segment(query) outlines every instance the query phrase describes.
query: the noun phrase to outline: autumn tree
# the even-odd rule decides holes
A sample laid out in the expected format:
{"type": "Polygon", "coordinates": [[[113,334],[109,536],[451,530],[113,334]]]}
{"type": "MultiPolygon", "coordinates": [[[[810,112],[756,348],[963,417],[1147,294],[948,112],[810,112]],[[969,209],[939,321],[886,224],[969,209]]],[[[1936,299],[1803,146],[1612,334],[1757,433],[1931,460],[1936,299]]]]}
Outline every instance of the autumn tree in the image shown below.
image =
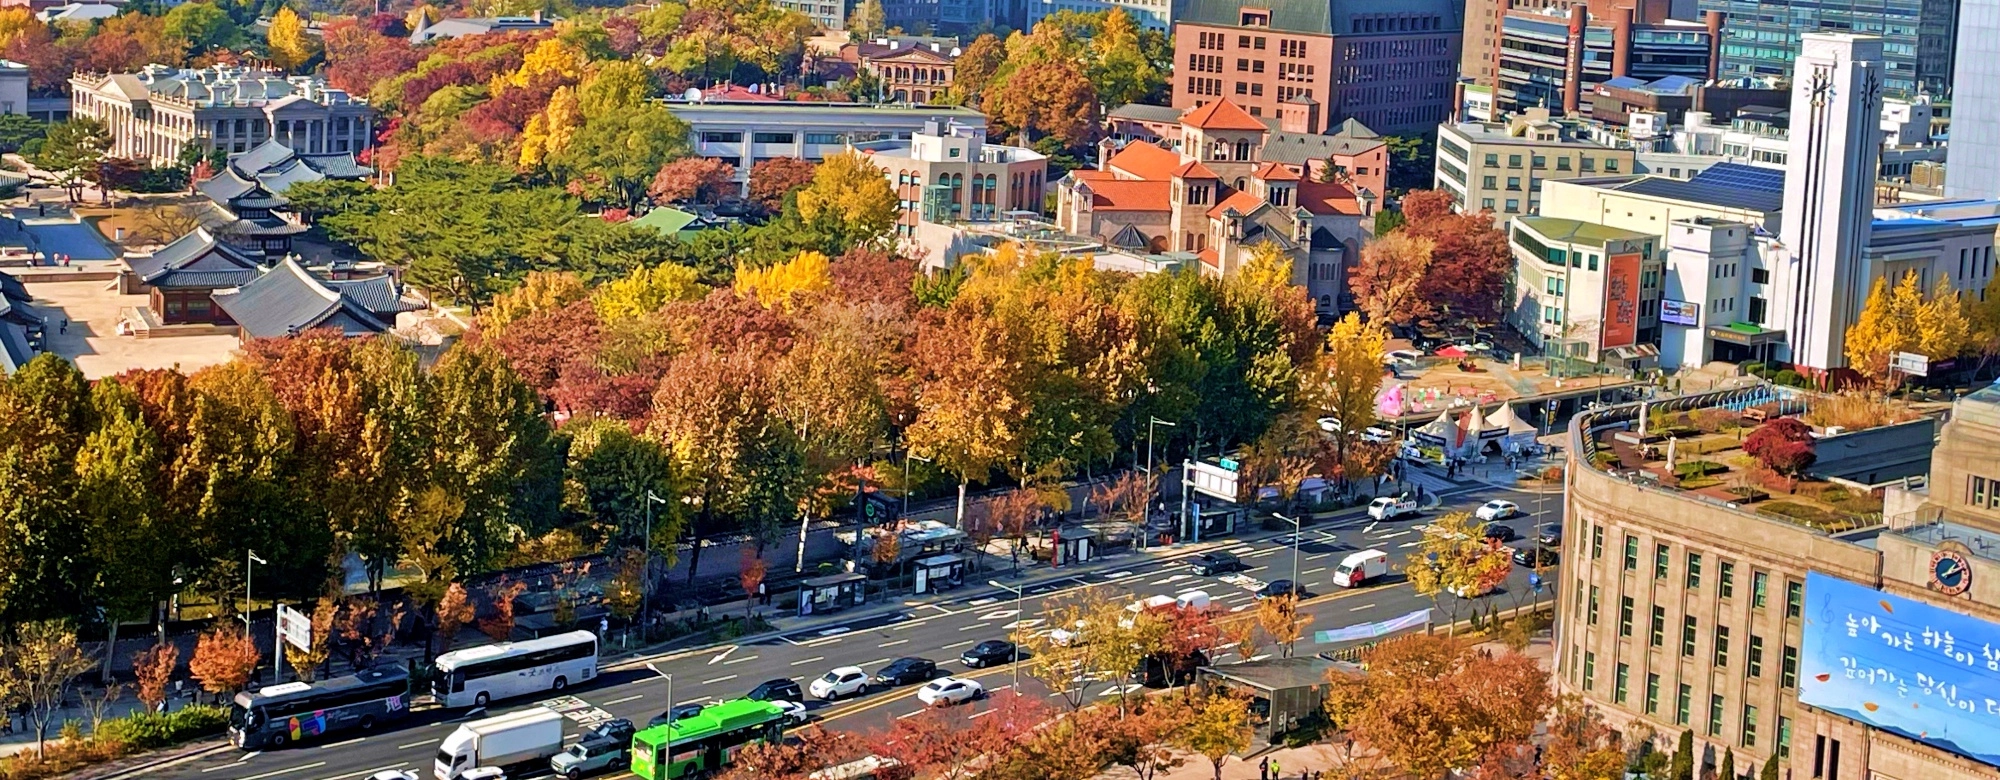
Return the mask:
{"type": "Polygon", "coordinates": [[[298,71],[321,52],[318,38],[308,33],[306,23],[288,6],[283,6],[272,16],[267,35],[267,45],[276,66],[288,71],[298,71]]]}
{"type": "Polygon", "coordinates": [[[1603,723],[1597,712],[1576,695],[1571,694],[1558,698],[1553,706],[1542,756],[1542,764],[1547,776],[1555,780],[1623,780],[1627,761],[1618,734],[1603,723]]]}
{"type": "Polygon", "coordinates": [[[782,211],[787,196],[811,184],[817,165],[811,161],[782,156],[758,160],[749,171],[748,198],[765,212],[773,214],[782,211]]]}
{"type": "Polygon", "coordinates": [[[1452,194],[1438,190],[1413,191],[1403,199],[1402,210],[1407,222],[1400,231],[1431,240],[1430,265],[1416,294],[1427,303],[1436,316],[1455,321],[1497,322],[1505,284],[1514,267],[1506,233],[1496,227],[1490,213],[1461,214],[1452,209],[1452,194]]]}
{"type": "Polygon", "coordinates": [[[1796,479],[1817,460],[1813,435],[1810,427],[1796,418],[1783,417],[1765,422],[1743,440],[1743,451],[1778,474],[1796,479]]]}
{"type": "Polygon", "coordinates": [[[56,718],[75,679],[96,666],[96,662],[84,654],[73,631],[60,623],[52,621],[36,621],[17,626],[14,639],[0,644],[0,701],[22,705],[35,734],[37,757],[43,756],[47,729],[56,718]]]}
{"type": "Polygon", "coordinates": [[[178,664],[179,654],[178,647],[171,643],[161,643],[134,654],[132,666],[137,682],[136,696],[151,710],[160,710],[168,699],[171,680],[178,664]]]}
{"type": "Polygon", "coordinates": [[[1427,315],[1432,303],[1418,293],[1430,271],[1435,243],[1427,238],[1396,229],[1363,245],[1361,260],[1350,278],[1356,300],[1371,322],[1405,324],[1427,315]]]}
{"type": "Polygon", "coordinates": [[[589,291],[582,278],[575,273],[558,271],[532,271],[527,273],[520,285],[496,296],[479,316],[480,327],[489,335],[498,335],[511,323],[538,313],[562,308],[570,303],[588,297],[589,291]]]}
{"type": "Polygon", "coordinates": [[[512,636],[515,624],[516,599],[526,591],[526,583],[502,578],[486,588],[491,613],[478,621],[478,628],[495,641],[506,641],[512,636]]]}
{"type": "Polygon", "coordinates": [[[848,28],[853,34],[866,38],[873,38],[882,34],[886,29],[886,18],[881,0],[862,0],[848,20],[848,28]]]}
{"type": "Polygon", "coordinates": [[[1228,757],[1248,750],[1255,734],[1255,727],[1248,701],[1228,689],[1217,688],[1193,703],[1193,709],[1184,726],[1175,732],[1173,744],[1207,759],[1211,765],[1215,780],[1221,780],[1223,763],[1228,757]]]}
{"type": "Polygon", "coordinates": [[[818,252],[805,251],[789,261],[762,268],[745,268],[738,271],[734,287],[738,293],[752,298],[767,308],[782,308],[789,311],[833,287],[828,257],[818,252]]]}
{"type": "Polygon", "coordinates": [[[659,171],[668,164],[691,153],[688,126],[661,105],[649,104],[606,115],[589,117],[559,149],[550,149],[544,162],[553,178],[566,183],[567,190],[588,200],[630,207],[639,204],[659,171]]]}
{"type": "MultiPolygon", "coordinates": [[[[1103,759],[1110,763],[1131,768],[1140,780],[1152,780],[1163,772],[1171,772],[1185,763],[1186,756],[1173,746],[1198,711],[1184,697],[1141,697],[1133,701],[1130,710],[1117,717],[1099,717],[1091,724],[1101,732],[1103,759]]],[[[1108,708],[1096,708],[1095,712],[1107,714],[1112,711],[1108,708]]]]}
{"type": "Polygon", "coordinates": [[[339,600],[336,595],[328,594],[317,600],[309,617],[308,647],[302,650],[287,642],[281,643],[285,661],[300,680],[311,683],[315,680],[320,666],[326,662],[331,653],[330,641],[334,632],[339,600]]]}
{"type": "Polygon", "coordinates": [[[206,691],[219,697],[241,690],[248,681],[262,658],[253,639],[240,629],[224,625],[217,625],[201,636],[188,665],[190,673],[206,691]]]}
{"type": "Polygon", "coordinates": [[[1459,597],[1450,602],[1450,619],[1455,627],[1459,607],[1462,601],[1484,594],[1502,582],[1511,571],[1512,564],[1506,549],[1488,541],[1485,535],[1486,523],[1465,512],[1454,512],[1438,517],[1424,532],[1417,549],[1410,554],[1404,568],[1414,590],[1438,606],[1441,595],[1448,594],[1459,597]]]}
{"type": "Polygon", "coordinates": [[[655,266],[639,266],[622,278],[614,279],[590,292],[590,299],[600,321],[615,327],[653,313],[670,302],[699,300],[709,290],[699,282],[696,270],[687,266],[670,263],[662,263],[655,266]]]}
{"type": "Polygon", "coordinates": [[[436,609],[435,632],[439,652],[449,651],[463,627],[474,621],[476,609],[467,591],[461,583],[454,582],[448,586],[436,609]]]}
{"type": "Polygon", "coordinates": [[[738,581],[746,601],[746,619],[754,613],[759,600],[760,588],[766,580],[767,563],[751,544],[743,546],[742,562],[739,566],[738,581]]]}
{"type": "Polygon", "coordinates": [[[882,169],[858,153],[848,151],[828,156],[816,167],[810,184],[796,192],[798,212],[803,219],[820,226],[829,234],[837,236],[842,246],[869,245],[884,240],[890,233],[900,212],[899,201],[882,169]]]}
{"type": "Polygon", "coordinates": [[[960,57],[957,61],[951,90],[954,101],[962,105],[980,107],[984,92],[1006,59],[1006,48],[1002,41],[990,32],[980,35],[964,48],[960,57]]]}
{"type": "Polygon", "coordinates": [[[734,167],[716,158],[690,157],[671,162],[660,168],[653,178],[647,193],[656,201],[666,203],[689,201],[701,203],[712,203],[722,195],[735,192],[734,167]]]}
{"type": "Polygon", "coordinates": [[[1927,299],[1920,287],[1916,273],[1906,273],[1890,287],[1887,277],[1876,280],[1858,318],[1845,332],[1844,353],[1851,367],[1864,376],[1877,381],[1890,380],[1890,364],[1895,352],[1909,352],[1923,355],[1934,361],[1949,359],[1976,345],[1977,325],[1947,278],[1942,277],[1927,299]]]}
{"type": "Polygon", "coordinates": [[[1045,136],[1053,138],[1067,148],[1087,143],[1096,127],[1099,101],[1096,89],[1072,61],[1064,59],[1049,59],[1018,67],[1005,77],[987,88],[984,94],[984,111],[1001,127],[1015,131],[1022,146],[1030,145],[1035,137],[1045,136]]]}
{"type": "Polygon", "coordinates": [[[1292,593],[1263,599],[1258,602],[1255,617],[1258,625],[1273,642],[1282,646],[1282,657],[1291,657],[1296,641],[1303,636],[1305,625],[1311,622],[1311,615],[1301,616],[1298,609],[1298,597],[1292,593]]]}
{"type": "Polygon", "coordinates": [[[1477,765],[1496,746],[1526,744],[1553,702],[1547,678],[1533,659],[1510,651],[1498,656],[1450,636],[1418,634],[1385,641],[1363,653],[1366,675],[1332,671],[1326,709],[1329,719],[1342,725],[1357,743],[1377,751],[1403,771],[1420,778],[1442,778],[1452,769],[1477,765]]]}
{"type": "MultiPolygon", "coordinates": [[[[1382,362],[1388,333],[1379,319],[1371,319],[1364,323],[1358,314],[1350,312],[1328,330],[1325,350],[1320,356],[1319,375],[1310,388],[1310,395],[1319,415],[1342,421],[1331,437],[1335,445],[1335,464],[1346,466],[1350,449],[1359,442],[1360,435],[1376,421],[1376,398],[1381,386],[1383,371],[1382,362]]],[[[1342,474],[1348,478],[1366,477],[1361,474],[1342,474]]]]}

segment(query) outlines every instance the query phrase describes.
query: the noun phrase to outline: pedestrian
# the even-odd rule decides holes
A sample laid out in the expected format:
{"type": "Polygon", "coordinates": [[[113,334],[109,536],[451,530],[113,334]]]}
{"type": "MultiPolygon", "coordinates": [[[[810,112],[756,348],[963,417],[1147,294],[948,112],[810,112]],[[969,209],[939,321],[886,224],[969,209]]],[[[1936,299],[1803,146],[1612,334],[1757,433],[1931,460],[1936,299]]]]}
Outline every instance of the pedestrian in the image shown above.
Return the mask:
{"type": "Polygon", "coordinates": [[[1260,780],[1270,780],[1270,760],[1267,755],[1260,763],[1260,780]]]}
{"type": "Polygon", "coordinates": [[[766,584],[762,582],[758,583],[757,598],[758,605],[769,605],[769,598],[766,584]]]}
{"type": "Polygon", "coordinates": [[[66,335],[68,321],[66,317],[59,322],[59,335],[66,335]]]}
{"type": "Polygon", "coordinates": [[[1279,761],[1275,757],[1270,761],[1271,774],[1273,778],[1282,778],[1282,772],[1279,761]]]}

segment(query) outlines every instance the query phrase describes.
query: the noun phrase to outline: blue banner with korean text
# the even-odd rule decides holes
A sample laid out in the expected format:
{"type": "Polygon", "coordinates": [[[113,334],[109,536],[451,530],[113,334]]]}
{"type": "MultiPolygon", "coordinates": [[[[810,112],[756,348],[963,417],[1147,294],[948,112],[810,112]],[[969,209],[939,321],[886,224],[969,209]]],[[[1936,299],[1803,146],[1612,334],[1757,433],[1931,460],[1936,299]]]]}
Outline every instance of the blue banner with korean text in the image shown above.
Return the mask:
{"type": "Polygon", "coordinates": [[[2000,765],[2000,704],[2000,625],[1814,572],[1807,575],[1799,691],[1800,702],[1992,765],[2000,765]]]}

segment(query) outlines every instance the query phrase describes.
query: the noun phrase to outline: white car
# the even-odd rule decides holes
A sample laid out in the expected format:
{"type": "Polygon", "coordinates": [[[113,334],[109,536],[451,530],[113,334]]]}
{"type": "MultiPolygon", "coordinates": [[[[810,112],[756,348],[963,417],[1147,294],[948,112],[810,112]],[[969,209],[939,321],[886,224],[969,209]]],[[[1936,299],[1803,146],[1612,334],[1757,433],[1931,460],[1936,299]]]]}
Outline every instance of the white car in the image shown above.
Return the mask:
{"type": "Polygon", "coordinates": [[[1516,516],[1519,512],[1519,506],[1513,502],[1502,500],[1492,500],[1479,507],[1474,514],[1476,518],[1483,521],[1495,521],[1516,516]]]}
{"type": "Polygon", "coordinates": [[[850,666],[836,667],[809,685],[809,693],[817,698],[829,701],[848,696],[857,695],[864,692],[867,686],[868,676],[860,667],[850,666]]]}
{"type": "Polygon", "coordinates": [[[1412,350],[1393,350],[1385,353],[1385,357],[1392,360],[1415,362],[1423,357],[1422,353],[1412,350]]]}
{"type": "Polygon", "coordinates": [[[1361,437],[1362,441],[1371,443],[1388,442],[1394,440],[1394,434],[1387,430],[1377,427],[1372,426],[1365,429],[1361,437]]]}
{"type": "Polygon", "coordinates": [[[1333,417],[1318,418],[1317,423],[1322,430],[1329,433],[1340,433],[1343,429],[1343,425],[1341,420],[1333,417]]]}
{"type": "Polygon", "coordinates": [[[783,711],[784,725],[788,727],[803,725],[809,721],[810,717],[805,706],[800,703],[782,700],[773,700],[769,702],[783,711]]]}
{"type": "Polygon", "coordinates": [[[983,687],[976,681],[962,678],[944,677],[931,682],[918,691],[917,698],[927,706],[941,706],[957,704],[977,699],[984,695],[983,687]]]}
{"type": "Polygon", "coordinates": [[[392,769],[378,772],[370,776],[368,780],[418,780],[419,776],[416,772],[404,770],[398,770],[392,769]]]}

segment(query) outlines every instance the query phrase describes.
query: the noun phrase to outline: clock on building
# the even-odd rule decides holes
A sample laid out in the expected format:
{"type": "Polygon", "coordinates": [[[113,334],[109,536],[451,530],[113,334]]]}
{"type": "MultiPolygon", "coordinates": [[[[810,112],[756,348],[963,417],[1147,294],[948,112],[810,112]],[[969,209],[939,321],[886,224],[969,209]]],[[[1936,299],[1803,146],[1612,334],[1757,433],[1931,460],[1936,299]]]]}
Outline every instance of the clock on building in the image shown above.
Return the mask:
{"type": "Polygon", "coordinates": [[[1960,549],[1942,548],[1932,555],[1930,576],[1933,588],[1946,595],[1957,595],[1966,591],[1971,583],[1971,573],[1966,556],[1960,549]]]}

